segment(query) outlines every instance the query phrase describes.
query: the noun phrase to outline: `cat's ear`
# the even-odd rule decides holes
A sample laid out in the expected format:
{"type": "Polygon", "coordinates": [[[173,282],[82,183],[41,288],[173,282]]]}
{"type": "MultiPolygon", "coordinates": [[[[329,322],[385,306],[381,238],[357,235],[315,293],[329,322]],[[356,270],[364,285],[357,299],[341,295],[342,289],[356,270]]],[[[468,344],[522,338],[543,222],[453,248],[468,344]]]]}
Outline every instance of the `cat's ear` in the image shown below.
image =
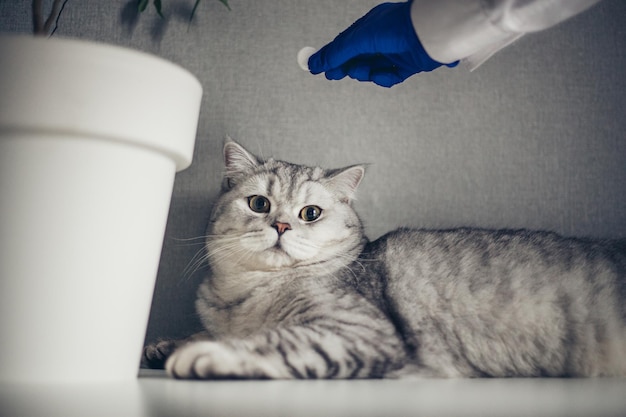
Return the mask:
{"type": "Polygon", "coordinates": [[[332,190],[337,193],[342,201],[348,203],[355,198],[356,191],[365,173],[365,167],[361,165],[356,165],[332,172],[328,178],[328,183],[332,190]]]}
{"type": "Polygon", "coordinates": [[[249,152],[242,146],[234,141],[229,137],[227,137],[223,149],[223,155],[225,167],[224,184],[225,188],[232,188],[235,184],[238,178],[244,175],[250,174],[261,162],[254,155],[249,152]]]}

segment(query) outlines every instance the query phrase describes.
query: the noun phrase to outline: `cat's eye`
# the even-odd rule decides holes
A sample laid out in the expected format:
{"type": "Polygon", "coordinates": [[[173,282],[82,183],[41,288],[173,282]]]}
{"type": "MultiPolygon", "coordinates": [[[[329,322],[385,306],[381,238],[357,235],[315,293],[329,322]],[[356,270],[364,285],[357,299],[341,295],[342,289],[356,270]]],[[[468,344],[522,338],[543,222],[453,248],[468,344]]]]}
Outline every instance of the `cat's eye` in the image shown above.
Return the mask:
{"type": "Polygon", "coordinates": [[[313,205],[309,206],[307,206],[303,208],[300,212],[300,218],[305,221],[307,222],[311,222],[316,220],[321,216],[322,210],[320,207],[313,205]]]}
{"type": "Polygon", "coordinates": [[[270,210],[270,202],[265,196],[256,195],[248,197],[248,204],[251,210],[258,213],[268,213],[270,210]]]}

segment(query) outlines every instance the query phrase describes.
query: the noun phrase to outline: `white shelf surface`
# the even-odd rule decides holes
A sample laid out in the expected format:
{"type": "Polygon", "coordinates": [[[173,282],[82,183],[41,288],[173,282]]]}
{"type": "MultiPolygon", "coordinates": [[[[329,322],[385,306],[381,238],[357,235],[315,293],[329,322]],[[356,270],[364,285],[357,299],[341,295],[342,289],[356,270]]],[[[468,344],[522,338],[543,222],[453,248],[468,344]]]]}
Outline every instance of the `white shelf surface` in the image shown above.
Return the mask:
{"type": "Polygon", "coordinates": [[[626,417],[626,378],[604,379],[447,379],[394,380],[310,381],[184,381],[167,378],[163,372],[142,370],[137,380],[103,383],[16,384],[0,383],[0,417],[82,417],[113,416],[126,417],[169,416],[182,417],[241,416],[270,417],[373,416],[549,416],[626,417]]]}

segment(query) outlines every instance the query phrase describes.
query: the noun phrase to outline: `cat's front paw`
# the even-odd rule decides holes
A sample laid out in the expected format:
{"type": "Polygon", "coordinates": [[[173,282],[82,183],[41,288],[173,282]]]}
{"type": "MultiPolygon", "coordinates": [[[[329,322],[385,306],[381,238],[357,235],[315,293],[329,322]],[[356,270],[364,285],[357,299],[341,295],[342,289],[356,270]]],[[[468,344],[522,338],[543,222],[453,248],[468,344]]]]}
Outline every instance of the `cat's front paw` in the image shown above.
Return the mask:
{"type": "Polygon", "coordinates": [[[144,346],[141,362],[141,368],[160,369],[164,369],[166,360],[176,349],[180,344],[180,342],[175,340],[164,340],[144,346]]]}
{"type": "Polygon", "coordinates": [[[188,379],[261,378],[273,377],[255,366],[249,363],[244,352],[239,352],[233,348],[220,342],[204,341],[200,341],[187,344],[174,352],[166,362],[166,371],[175,378],[188,379]]]}

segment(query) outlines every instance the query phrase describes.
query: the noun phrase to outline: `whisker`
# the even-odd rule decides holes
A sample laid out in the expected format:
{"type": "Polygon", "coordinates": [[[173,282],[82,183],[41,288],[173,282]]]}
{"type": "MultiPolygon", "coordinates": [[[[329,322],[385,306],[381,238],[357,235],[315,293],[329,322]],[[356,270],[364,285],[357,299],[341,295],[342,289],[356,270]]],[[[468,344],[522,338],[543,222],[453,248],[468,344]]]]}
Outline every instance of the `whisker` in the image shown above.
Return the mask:
{"type": "MultiPolygon", "coordinates": [[[[212,254],[207,247],[204,239],[210,239],[214,240],[219,238],[222,241],[231,245],[239,238],[235,236],[226,236],[226,237],[218,235],[207,235],[201,237],[182,239],[183,240],[192,240],[203,239],[203,243],[203,247],[195,253],[185,268],[182,273],[185,280],[187,280],[204,267],[208,266],[207,261],[211,258],[212,254]]],[[[225,251],[228,247],[223,245],[221,246],[225,251]]]]}
{"type": "Polygon", "coordinates": [[[185,238],[169,237],[170,240],[180,241],[181,242],[185,242],[201,240],[203,241],[206,240],[206,236],[195,236],[197,237],[185,238]]]}
{"type": "Polygon", "coordinates": [[[182,273],[184,279],[187,280],[191,278],[202,266],[202,265],[206,260],[206,247],[204,246],[199,250],[197,251],[188,263],[182,273]]]}
{"type": "Polygon", "coordinates": [[[203,242],[207,240],[218,239],[236,239],[240,238],[240,234],[208,234],[192,237],[187,238],[167,237],[172,240],[183,242],[197,241],[200,240],[203,242]]]}
{"type": "Polygon", "coordinates": [[[213,261],[217,263],[221,262],[230,257],[249,250],[240,247],[237,243],[232,243],[228,245],[223,245],[208,252],[207,255],[207,260],[211,259],[213,261]]]}
{"type": "Polygon", "coordinates": [[[198,271],[209,266],[209,260],[213,260],[215,262],[221,262],[231,256],[234,256],[246,249],[241,248],[236,251],[238,245],[234,242],[234,239],[226,244],[216,248],[210,249],[205,246],[196,253],[183,272],[184,276],[188,279],[198,271]]]}

